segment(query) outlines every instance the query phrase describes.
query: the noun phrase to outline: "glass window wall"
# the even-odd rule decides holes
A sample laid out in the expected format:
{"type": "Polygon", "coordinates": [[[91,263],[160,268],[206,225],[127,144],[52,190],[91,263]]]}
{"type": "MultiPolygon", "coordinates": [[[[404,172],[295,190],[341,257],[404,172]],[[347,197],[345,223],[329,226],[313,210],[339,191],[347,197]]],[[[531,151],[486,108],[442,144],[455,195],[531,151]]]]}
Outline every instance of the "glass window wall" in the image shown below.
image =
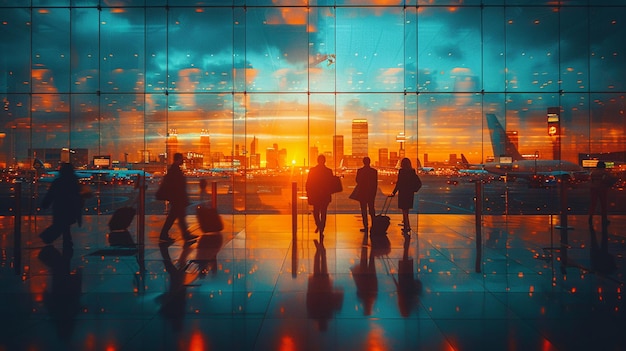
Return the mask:
{"type": "Polygon", "coordinates": [[[580,181],[598,159],[611,162],[611,171],[623,178],[626,161],[626,133],[623,70],[626,1],[535,1],[282,1],[127,1],[114,4],[95,0],[37,1],[0,1],[0,95],[4,106],[0,112],[0,167],[15,177],[49,176],[34,166],[41,159],[48,172],[65,160],[86,171],[104,171],[99,177],[86,179],[99,195],[86,206],[90,213],[109,213],[132,198],[132,186],[120,184],[120,170],[145,170],[150,176],[146,210],[161,214],[166,208],[151,195],[175,152],[183,153],[193,202],[216,198],[221,213],[290,213],[293,204],[291,186],[295,183],[300,210],[305,211],[304,186],[308,169],[322,153],[335,173],[343,177],[344,192],[334,195],[331,212],[358,212],[358,203],[347,199],[365,154],[380,171],[379,204],[393,188],[399,160],[407,156],[422,175],[426,187],[417,195],[416,213],[473,213],[474,181],[485,181],[485,211],[489,213],[559,213],[555,178],[566,173],[573,191],[572,213],[586,213],[580,181]],[[200,178],[216,184],[216,194],[199,194],[200,178]],[[558,123],[548,122],[548,112],[556,112],[558,123]]]}

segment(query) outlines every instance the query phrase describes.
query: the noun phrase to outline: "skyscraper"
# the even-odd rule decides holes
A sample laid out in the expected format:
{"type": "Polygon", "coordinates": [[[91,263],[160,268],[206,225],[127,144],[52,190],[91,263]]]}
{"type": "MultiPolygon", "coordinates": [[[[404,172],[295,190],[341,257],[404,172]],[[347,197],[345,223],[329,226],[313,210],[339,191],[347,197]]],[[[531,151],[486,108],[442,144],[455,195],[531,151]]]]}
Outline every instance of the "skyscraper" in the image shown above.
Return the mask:
{"type": "Polygon", "coordinates": [[[354,119],[352,122],[352,156],[359,158],[364,157],[368,155],[368,121],[365,119],[354,119]]]}
{"type": "Polygon", "coordinates": [[[168,132],[166,139],[166,156],[167,164],[171,164],[173,162],[173,158],[174,154],[178,152],[179,144],[177,136],[177,130],[175,129],[169,129],[168,132]]]}
{"type": "MultiPolygon", "coordinates": [[[[344,136],[342,135],[334,135],[333,138],[333,154],[336,165],[338,167],[340,166],[342,161],[344,158],[344,136]]],[[[311,159],[314,161],[315,163],[315,159],[311,159]]]]}
{"type": "Polygon", "coordinates": [[[250,149],[249,162],[250,168],[260,168],[260,154],[257,153],[258,147],[258,139],[256,139],[256,136],[253,136],[253,139],[250,144],[250,149]]]}
{"type": "Polygon", "coordinates": [[[202,129],[200,135],[200,151],[203,155],[203,166],[206,167],[212,167],[211,151],[210,142],[210,138],[209,133],[207,129],[202,129]]]}
{"type": "Polygon", "coordinates": [[[388,167],[389,165],[389,153],[388,148],[380,148],[378,152],[378,166],[381,167],[388,167]]]}

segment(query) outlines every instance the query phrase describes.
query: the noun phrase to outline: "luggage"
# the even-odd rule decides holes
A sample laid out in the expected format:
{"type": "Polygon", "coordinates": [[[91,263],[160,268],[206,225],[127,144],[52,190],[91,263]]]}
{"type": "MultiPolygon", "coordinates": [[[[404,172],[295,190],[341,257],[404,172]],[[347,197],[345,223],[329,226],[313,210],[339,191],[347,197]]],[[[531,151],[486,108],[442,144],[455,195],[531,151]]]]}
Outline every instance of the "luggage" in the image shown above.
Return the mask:
{"type": "Polygon", "coordinates": [[[172,196],[171,192],[171,188],[168,181],[167,174],[160,183],[155,194],[155,196],[156,200],[163,201],[170,201],[172,196]]]}
{"type": "Polygon", "coordinates": [[[39,234],[39,236],[45,244],[50,244],[59,237],[60,237],[62,233],[59,227],[53,224],[45,229],[43,232],[39,234]]]}
{"type": "Polygon", "coordinates": [[[333,176],[331,186],[331,190],[330,188],[331,194],[337,193],[343,191],[343,187],[342,185],[341,178],[338,176],[333,176]]]}
{"type": "Polygon", "coordinates": [[[134,241],[131,236],[130,232],[127,230],[123,230],[119,231],[113,231],[108,234],[108,241],[110,246],[127,247],[133,247],[136,245],[134,241]]]}
{"type": "Polygon", "coordinates": [[[384,203],[380,214],[374,216],[370,234],[372,237],[377,236],[384,236],[387,234],[387,230],[390,224],[390,217],[386,215],[390,205],[391,201],[391,197],[387,197],[384,203]]]}
{"type": "Polygon", "coordinates": [[[223,224],[221,216],[218,214],[217,209],[206,205],[201,204],[196,207],[196,213],[197,219],[201,229],[203,233],[214,232],[220,232],[223,228],[223,224]]]}
{"type": "Polygon", "coordinates": [[[128,230],[128,228],[132,222],[136,214],[135,208],[129,206],[125,206],[120,208],[116,209],[109,221],[108,225],[111,232],[118,231],[123,231],[128,230]]]}

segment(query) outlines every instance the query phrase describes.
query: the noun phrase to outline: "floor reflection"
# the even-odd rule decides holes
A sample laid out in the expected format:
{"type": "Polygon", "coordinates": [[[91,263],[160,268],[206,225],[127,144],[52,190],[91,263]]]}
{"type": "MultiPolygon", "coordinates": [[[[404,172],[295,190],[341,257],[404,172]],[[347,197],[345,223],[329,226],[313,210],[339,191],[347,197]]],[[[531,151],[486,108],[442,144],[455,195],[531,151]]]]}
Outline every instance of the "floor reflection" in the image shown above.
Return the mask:
{"type": "Polygon", "coordinates": [[[344,294],[342,289],[335,287],[328,270],[326,251],[323,243],[314,238],[315,250],[313,266],[313,271],[308,280],[306,303],[308,317],[317,321],[317,326],[320,331],[326,331],[328,327],[328,322],[334,315],[335,311],[340,311],[342,307],[344,294]]]}
{"type": "Polygon", "coordinates": [[[52,245],[47,245],[39,251],[38,257],[41,262],[47,266],[50,271],[50,286],[46,290],[43,296],[43,303],[49,312],[51,321],[54,325],[60,339],[65,340],[70,340],[73,335],[77,317],[81,309],[82,279],[82,273],[80,267],[75,269],[71,269],[71,261],[73,253],[73,249],[65,247],[62,253],[52,245]]]}
{"type": "MultiPolygon", "coordinates": [[[[295,234],[291,216],[267,215],[236,218],[224,216],[225,228],[236,228],[235,221],[246,224],[242,229],[201,235],[196,242],[160,246],[157,239],[163,216],[146,217],[145,246],[136,245],[135,231],[111,238],[103,220],[91,216],[74,234],[74,252],[53,245],[43,246],[36,233],[46,223],[25,223],[19,271],[12,266],[13,246],[10,235],[0,236],[3,254],[0,270],[0,308],[8,312],[0,332],[0,350],[185,350],[208,349],[252,350],[312,350],[519,349],[565,350],[574,349],[622,349],[626,343],[622,332],[626,327],[623,292],[626,246],[625,217],[613,216],[609,225],[595,229],[587,224],[587,216],[571,216],[565,244],[556,219],[549,216],[483,216],[480,226],[485,235],[478,243],[474,216],[448,215],[419,215],[413,232],[405,236],[398,225],[401,215],[393,215],[387,235],[369,237],[361,231],[360,217],[350,214],[329,216],[323,244],[318,242],[311,216],[300,213],[295,234]]],[[[3,217],[1,230],[11,227],[3,217]]]]}

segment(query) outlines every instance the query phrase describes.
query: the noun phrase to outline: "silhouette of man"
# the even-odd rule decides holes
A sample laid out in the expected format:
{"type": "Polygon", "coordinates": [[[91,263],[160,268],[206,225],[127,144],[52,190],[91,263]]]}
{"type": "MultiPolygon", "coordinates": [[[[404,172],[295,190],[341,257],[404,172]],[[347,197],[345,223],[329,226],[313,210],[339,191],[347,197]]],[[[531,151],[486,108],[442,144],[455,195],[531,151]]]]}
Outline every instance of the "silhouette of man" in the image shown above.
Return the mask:
{"type": "Polygon", "coordinates": [[[82,223],[82,208],[83,200],[80,193],[80,185],[71,163],[63,163],[60,168],[59,173],[59,177],[53,181],[42,201],[42,208],[46,209],[52,204],[53,218],[53,224],[40,234],[40,238],[47,244],[51,244],[58,236],[63,235],[63,247],[69,249],[73,248],[70,226],[76,222],[80,227],[82,223]]]}
{"type": "Polygon", "coordinates": [[[169,253],[168,244],[169,243],[159,243],[159,250],[162,256],[164,266],[169,276],[169,290],[160,297],[161,306],[159,312],[171,322],[174,331],[180,331],[183,326],[185,314],[187,286],[185,269],[187,262],[187,258],[191,251],[190,244],[186,243],[183,247],[176,264],[175,265],[169,253]]]}
{"type": "Polygon", "coordinates": [[[369,215],[373,224],[375,213],[375,199],[377,188],[378,171],[370,166],[371,161],[369,157],[364,157],[362,162],[364,166],[357,170],[356,179],[356,197],[360,204],[361,213],[363,224],[363,228],[361,231],[367,232],[368,228],[368,220],[367,216],[369,210],[369,215]]]}
{"type": "Polygon", "coordinates": [[[326,225],[327,209],[331,201],[331,187],[334,176],[331,169],[325,166],[326,159],[324,155],[319,155],[317,159],[318,164],[310,169],[306,183],[306,188],[308,203],[313,206],[313,214],[316,226],[316,232],[319,232],[320,238],[320,242],[323,242],[325,225],[326,225]]]}
{"type": "Polygon", "coordinates": [[[44,293],[43,302],[50,314],[51,319],[56,325],[58,335],[62,340],[67,341],[71,340],[76,324],[76,316],[81,312],[81,305],[80,298],[82,291],[82,270],[79,268],[73,271],[71,269],[71,259],[74,251],[64,249],[62,253],[53,246],[49,245],[41,249],[38,255],[39,260],[46,265],[50,270],[51,281],[44,293]]]}
{"type": "Polygon", "coordinates": [[[314,264],[313,273],[309,277],[306,296],[306,304],[308,317],[317,321],[319,331],[326,331],[328,327],[328,321],[332,318],[335,311],[340,311],[343,303],[343,289],[334,287],[330,276],[328,272],[326,250],[323,243],[313,240],[316,247],[314,259],[314,264]]]}
{"type": "Polygon", "coordinates": [[[169,168],[164,180],[164,186],[168,187],[167,192],[169,195],[170,208],[160,234],[160,242],[165,243],[171,243],[175,240],[169,236],[169,231],[175,221],[178,220],[178,224],[184,240],[189,241],[196,239],[198,237],[189,232],[186,220],[186,209],[189,204],[187,189],[186,179],[180,167],[183,163],[183,155],[180,153],[175,153],[172,165],[169,168]]]}
{"type": "Polygon", "coordinates": [[[378,292],[378,282],[376,273],[375,256],[372,251],[368,256],[368,247],[364,245],[361,250],[361,255],[359,264],[356,264],[350,268],[356,287],[356,294],[363,306],[363,312],[365,316],[369,316],[372,314],[373,308],[378,292]]]}

